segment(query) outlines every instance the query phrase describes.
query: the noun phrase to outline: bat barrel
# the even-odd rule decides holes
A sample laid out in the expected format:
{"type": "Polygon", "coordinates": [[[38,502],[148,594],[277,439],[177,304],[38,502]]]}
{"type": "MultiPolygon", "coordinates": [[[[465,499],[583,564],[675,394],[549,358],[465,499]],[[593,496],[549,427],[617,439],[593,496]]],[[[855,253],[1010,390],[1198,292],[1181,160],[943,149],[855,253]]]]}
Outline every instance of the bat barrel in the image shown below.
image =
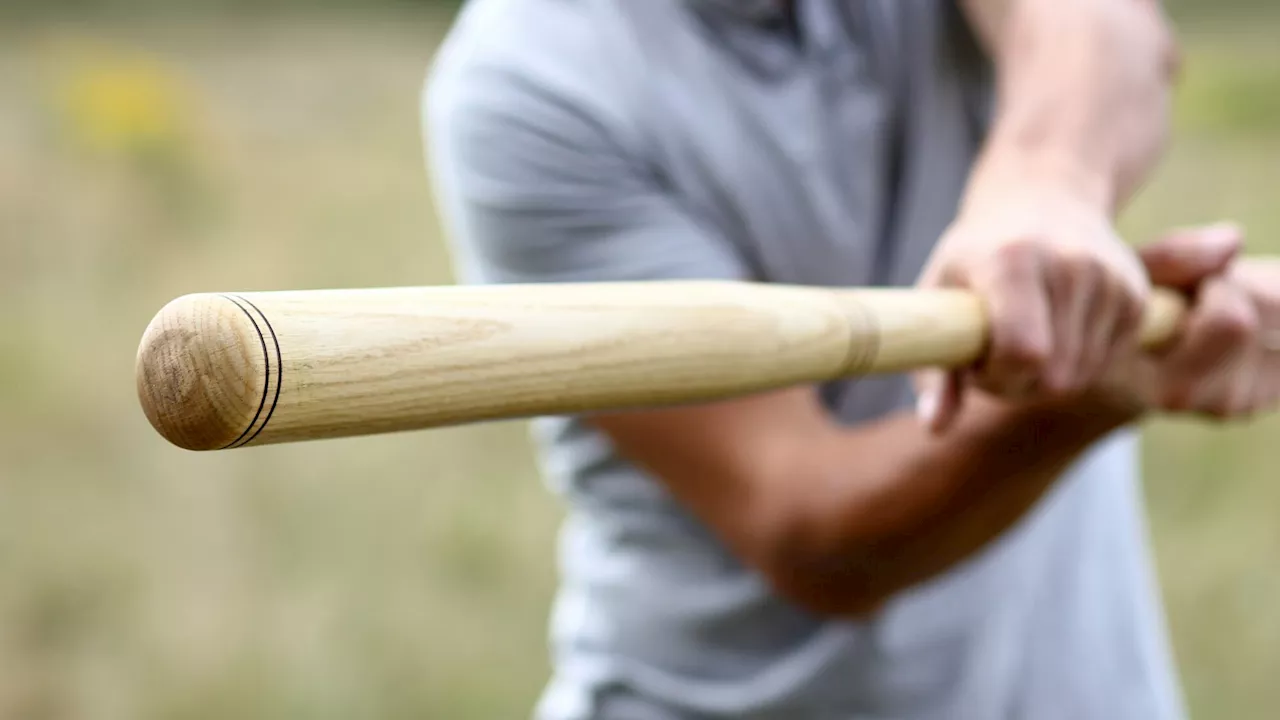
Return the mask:
{"type": "Polygon", "coordinates": [[[233,448],[254,442],[271,420],[279,400],[283,368],[279,341],[270,322],[250,300],[231,294],[195,294],[177,298],[162,309],[146,329],[139,347],[136,365],[137,390],[145,415],[160,435],[181,448],[196,450],[233,448]]]}
{"type": "Polygon", "coordinates": [[[200,450],[388,432],[485,420],[653,406],[714,399],[835,377],[874,362],[880,345],[871,311],[842,302],[831,290],[730,282],[688,281],[664,283],[611,283],[482,287],[426,287],[186,295],[159,312],[144,334],[137,358],[137,388],[145,413],[160,434],[182,448],[200,450]]]}

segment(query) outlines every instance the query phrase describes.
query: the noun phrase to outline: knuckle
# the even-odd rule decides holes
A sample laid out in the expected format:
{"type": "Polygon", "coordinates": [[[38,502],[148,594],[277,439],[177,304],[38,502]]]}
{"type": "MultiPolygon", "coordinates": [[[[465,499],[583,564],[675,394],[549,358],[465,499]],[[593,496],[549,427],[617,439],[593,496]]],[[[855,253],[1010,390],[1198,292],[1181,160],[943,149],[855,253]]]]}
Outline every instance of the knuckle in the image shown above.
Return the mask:
{"type": "Polygon", "coordinates": [[[994,253],[997,263],[1006,271],[1021,271],[1030,267],[1038,260],[1041,250],[1041,241],[1033,236],[1024,236],[1002,244],[994,253]]]}
{"type": "Polygon", "coordinates": [[[1244,307],[1228,307],[1216,312],[1209,320],[1209,327],[1214,336],[1224,342],[1237,346],[1247,342],[1257,331],[1257,316],[1244,307]]]}
{"type": "Polygon", "coordinates": [[[993,348],[993,355],[997,358],[1001,365],[1013,367],[1025,371],[1037,371],[1043,368],[1050,360],[1050,351],[1046,344],[1027,333],[1017,332],[1009,335],[1003,343],[993,348]]]}
{"type": "Polygon", "coordinates": [[[1055,255],[1054,263],[1057,270],[1070,276],[1074,279],[1091,279],[1103,276],[1105,270],[1100,260],[1084,250],[1078,249],[1065,249],[1060,251],[1055,255]]]}
{"type": "Polygon", "coordinates": [[[1084,389],[1083,383],[1077,380],[1072,379],[1070,380],[1059,380],[1053,384],[1046,383],[1044,396],[1052,400],[1071,400],[1080,396],[1084,389]]]}

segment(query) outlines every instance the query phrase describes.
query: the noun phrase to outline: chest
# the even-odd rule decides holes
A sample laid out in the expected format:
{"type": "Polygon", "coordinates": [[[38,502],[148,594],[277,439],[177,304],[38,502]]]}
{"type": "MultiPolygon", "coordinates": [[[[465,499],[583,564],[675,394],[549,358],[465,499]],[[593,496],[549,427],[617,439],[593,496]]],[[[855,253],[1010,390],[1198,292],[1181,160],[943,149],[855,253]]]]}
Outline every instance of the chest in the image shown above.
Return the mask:
{"type": "Polygon", "coordinates": [[[825,285],[871,285],[909,282],[911,273],[896,268],[895,216],[902,179],[903,122],[902,89],[894,80],[881,49],[846,35],[827,39],[827,45],[806,44],[776,33],[720,28],[717,33],[697,36],[680,61],[681,70],[653,94],[646,110],[658,131],[650,142],[655,174],[692,216],[735,246],[758,279],[774,282],[825,285]]]}
{"type": "Polygon", "coordinates": [[[955,70],[963,65],[953,56],[954,34],[933,4],[906,0],[807,0],[797,5],[802,26],[793,33],[741,24],[699,22],[692,18],[640,13],[641,3],[627,6],[652,22],[642,28],[631,110],[641,121],[643,154],[657,180],[695,220],[733,246],[757,279],[772,282],[841,286],[907,285],[913,283],[937,238],[952,217],[977,143],[966,107],[966,80],[955,70]]]}

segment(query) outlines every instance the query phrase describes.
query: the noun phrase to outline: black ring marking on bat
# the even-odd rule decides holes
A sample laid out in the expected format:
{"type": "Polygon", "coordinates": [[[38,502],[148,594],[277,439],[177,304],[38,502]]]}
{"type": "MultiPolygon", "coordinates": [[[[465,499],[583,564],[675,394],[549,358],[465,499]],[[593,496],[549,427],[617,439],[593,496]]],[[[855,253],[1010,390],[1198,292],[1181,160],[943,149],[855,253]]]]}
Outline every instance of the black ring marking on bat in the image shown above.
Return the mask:
{"type": "MultiPolygon", "coordinates": [[[[240,296],[236,296],[256,311],[266,325],[272,337],[276,355],[277,377],[275,392],[272,403],[262,424],[256,431],[240,445],[246,445],[253,441],[267,425],[271,419],[278,404],[280,396],[283,378],[283,367],[281,350],[278,338],[269,320],[261,310],[249,300],[240,296]]],[[[270,367],[268,363],[267,374],[269,384],[270,372],[270,367]]],[[[264,399],[266,388],[264,385],[264,399]]]]}
{"type": "Polygon", "coordinates": [[[244,439],[253,428],[265,407],[270,381],[270,360],[264,335],[256,320],[246,307],[233,297],[223,293],[222,297],[235,304],[250,320],[259,337],[265,365],[264,384],[259,406],[251,421],[241,434],[221,449],[229,449],[234,447],[244,439]]]}

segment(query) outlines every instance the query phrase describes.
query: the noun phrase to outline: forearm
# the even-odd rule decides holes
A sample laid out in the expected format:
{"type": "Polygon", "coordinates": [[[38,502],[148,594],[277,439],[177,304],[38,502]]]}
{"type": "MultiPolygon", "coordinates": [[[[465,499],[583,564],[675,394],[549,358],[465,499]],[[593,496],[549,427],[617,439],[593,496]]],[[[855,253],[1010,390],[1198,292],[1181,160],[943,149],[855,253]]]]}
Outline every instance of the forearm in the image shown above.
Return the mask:
{"type": "Polygon", "coordinates": [[[970,402],[954,430],[939,438],[923,431],[913,417],[899,416],[873,425],[842,431],[796,458],[797,470],[792,490],[803,507],[794,513],[789,535],[775,546],[783,558],[776,564],[786,576],[775,578],[809,607],[834,614],[861,614],[903,589],[938,575],[981,549],[1019,520],[1082,451],[1136,417],[1130,412],[1078,402],[1013,408],[990,401],[970,402]]]}
{"type": "Polygon", "coordinates": [[[1081,400],[1011,406],[974,394],[948,433],[936,435],[907,413],[849,427],[834,423],[811,388],[791,389],[716,403],[594,416],[592,422],[609,436],[617,450],[652,473],[744,563],[757,569],[784,595],[812,611],[837,616],[860,615],[903,589],[938,575],[981,549],[1018,520],[1074,459],[1095,442],[1139,416],[1140,406],[1118,407],[1110,392],[1106,403],[1081,400]]]}
{"type": "Polygon", "coordinates": [[[966,0],[963,6],[995,64],[997,80],[996,116],[968,195],[980,194],[987,176],[1048,177],[1068,184],[1070,190],[1114,210],[1151,171],[1162,149],[1167,122],[1167,97],[1177,54],[1158,2],[1143,0],[966,0]]]}

